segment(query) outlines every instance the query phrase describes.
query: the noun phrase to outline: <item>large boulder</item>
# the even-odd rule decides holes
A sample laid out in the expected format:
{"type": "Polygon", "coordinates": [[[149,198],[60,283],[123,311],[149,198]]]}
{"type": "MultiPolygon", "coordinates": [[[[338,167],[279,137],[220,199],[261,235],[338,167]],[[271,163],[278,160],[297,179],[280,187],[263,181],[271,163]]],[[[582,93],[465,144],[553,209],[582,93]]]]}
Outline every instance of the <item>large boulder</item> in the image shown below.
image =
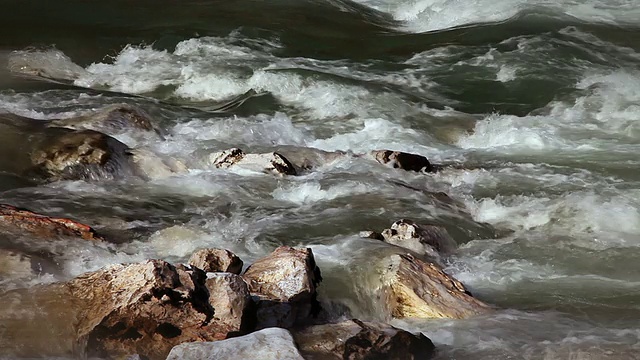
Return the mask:
{"type": "Polygon", "coordinates": [[[473,297],[463,284],[449,275],[437,264],[425,262],[410,255],[393,255],[386,258],[380,266],[382,273],[383,286],[382,291],[385,297],[386,305],[389,312],[395,318],[413,317],[418,318],[444,318],[461,319],[489,312],[492,308],[473,297]]]}
{"type": "Polygon", "coordinates": [[[85,274],[66,282],[36,286],[29,289],[13,290],[0,295],[3,306],[0,310],[0,321],[2,325],[0,343],[4,355],[11,357],[80,357],[91,356],[111,358],[135,354],[151,359],[165,359],[172,347],[183,342],[220,340],[229,336],[227,325],[216,321],[205,274],[201,270],[172,265],[163,261],[150,260],[145,262],[127,265],[112,265],[98,271],[85,274]]]}
{"type": "Polygon", "coordinates": [[[97,233],[92,227],[67,218],[57,218],[35,213],[28,210],[5,204],[0,204],[0,227],[10,230],[17,229],[28,232],[40,238],[54,238],[60,236],[75,237],[93,241],[105,241],[104,237],[97,233]]]}
{"type": "Polygon", "coordinates": [[[258,172],[268,173],[282,176],[287,175],[296,175],[296,168],[283,156],[276,152],[256,154],[246,154],[240,149],[234,148],[218,152],[210,155],[208,161],[209,165],[219,168],[238,168],[258,172]]]}
{"type": "Polygon", "coordinates": [[[350,360],[383,359],[396,360],[431,359],[435,348],[431,340],[421,334],[415,335],[382,323],[363,322],[355,319],[337,323],[312,326],[293,332],[294,338],[303,356],[308,359],[339,360],[346,359],[350,360]]]}
{"type": "Polygon", "coordinates": [[[258,260],[248,267],[246,271],[242,276],[247,283],[251,294],[258,300],[257,321],[257,327],[261,328],[273,326],[288,328],[297,323],[303,323],[319,312],[320,307],[317,298],[316,288],[321,280],[320,270],[316,265],[311,248],[299,249],[283,246],[278,248],[272,253],[258,260]]]}
{"type": "Polygon", "coordinates": [[[409,171],[422,172],[435,172],[440,169],[438,166],[431,164],[427,158],[421,155],[397,151],[387,150],[373,150],[370,154],[377,162],[389,166],[409,171]]]}
{"type": "Polygon", "coordinates": [[[213,342],[206,342],[186,343],[175,346],[168,355],[167,360],[211,360],[240,359],[281,360],[305,360],[298,351],[291,335],[287,330],[279,328],[267,328],[247,335],[225,340],[213,342]]]}
{"type": "Polygon", "coordinates": [[[456,249],[457,244],[444,227],[433,225],[420,225],[410,220],[403,219],[393,223],[389,229],[385,229],[381,234],[383,241],[398,246],[408,249],[418,254],[431,256],[436,258],[440,255],[444,255],[449,254],[456,249]]]}
{"type": "Polygon", "coordinates": [[[255,313],[254,304],[251,298],[247,285],[239,275],[230,273],[208,273],[205,285],[209,292],[209,302],[215,310],[213,317],[210,321],[210,325],[220,334],[215,337],[225,338],[231,336],[240,335],[251,331],[255,326],[255,313]]]}
{"type": "Polygon", "coordinates": [[[200,249],[192,254],[189,260],[189,264],[198,268],[206,272],[225,272],[237,274],[241,273],[243,266],[243,261],[229,250],[223,249],[208,248],[206,249],[200,249]]]}

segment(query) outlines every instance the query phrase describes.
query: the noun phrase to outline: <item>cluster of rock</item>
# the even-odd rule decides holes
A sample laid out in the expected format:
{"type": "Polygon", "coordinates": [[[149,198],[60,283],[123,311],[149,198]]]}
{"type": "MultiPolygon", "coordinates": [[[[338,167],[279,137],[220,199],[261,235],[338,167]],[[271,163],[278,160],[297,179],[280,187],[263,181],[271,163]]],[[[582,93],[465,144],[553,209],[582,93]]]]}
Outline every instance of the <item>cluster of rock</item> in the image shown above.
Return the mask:
{"type": "MultiPolygon", "coordinates": [[[[1,295],[0,322],[3,326],[0,347],[6,355],[21,357],[46,356],[93,356],[113,358],[135,355],[151,359],[204,359],[243,358],[255,353],[264,359],[429,359],[435,350],[432,342],[423,335],[410,333],[383,323],[352,320],[323,323],[317,289],[323,279],[311,249],[282,246],[244,269],[243,261],[226,249],[202,249],[193,253],[187,265],[151,260],[139,263],[112,265],[67,281],[8,291],[1,295]]],[[[463,318],[488,312],[490,307],[474,298],[462,284],[444,272],[440,266],[409,254],[398,254],[386,258],[380,272],[383,287],[379,290],[391,317],[448,318],[463,318]]],[[[0,225],[17,226],[41,237],[71,236],[93,241],[104,239],[89,227],[68,219],[52,218],[2,204],[0,208],[0,225]]],[[[402,233],[422,243],[440,250],[438,243],[420,236],[430,233],[419,231],[420,226],[404,220],[381,232],[391,239],[400,237],[398,229],[416,227],[402,233]]]]}

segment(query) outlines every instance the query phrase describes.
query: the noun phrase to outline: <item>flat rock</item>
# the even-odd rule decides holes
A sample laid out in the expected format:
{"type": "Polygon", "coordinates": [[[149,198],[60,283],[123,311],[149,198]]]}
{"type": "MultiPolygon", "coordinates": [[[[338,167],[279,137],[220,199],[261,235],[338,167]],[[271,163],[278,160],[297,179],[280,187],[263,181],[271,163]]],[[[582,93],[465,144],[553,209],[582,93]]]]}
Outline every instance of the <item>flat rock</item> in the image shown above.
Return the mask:
{"type": "Polygon", "coordinates": [[[247,268],[243,276],[249,287],[250,293],[258,299],[257,322],[257,327],[262,328],[271,326],[290,327],[299,322],[303,322],[311,316],[317,315],[319,308],[316,289],[318,284],[322,280],[319,269],[316,265],[311,249],[299,249],[283,246],[278,248],[272,253],[258,260],[247,268]]]}
{"type": "Polygon", "coordinates": [[[389,229],[385,229],[382,233],[382,237],[385,242],[405,248],[421,255],[428,255],[434,257],[441,255],[449,254],[455,250],[457,246],[456,242],[449,234],[445,228],[435,225],[420,225],[410,220],[403,219],[393,223],[389,229]]]}
{"type": "Polygon", "coordinates": [[[276,152],[256,154],[247,154],[238,148],[233,148],[209,155],[209,164],[217,168],[240,168],[252,171],[268,173],[284,176],[285,175],[296,175],[296,168],[283,156],[276,152]]]}
{"type": "Polygon", "coordinates": [[[57,218],[35,213],[28,210],[19,208],[5,204],[0,204],[0,226],[15,228],[29,232],[41,238],[54,238],[60,236],[77,237],[85,240],[98,241],[104,241],[105,239],[95,231],[92,227],[67,218],[57,218]]]}
{"type": "Polygon", "coordinates": [[[392,316],[398,318],[412,317],[419,318],[444,318],[461,319],[489,312],[491,308],[482,302],[474,298],[462,283],[444,272],[440,266],[433,263],[428,263],[409,255],[392,255],[384,260],[381,266],[383,281],[383,293],[386,297],[387,308],[392,316]]]}
{"type": "Polygon", "coordinates": [[[427,158],[421,155],[397,151],[387,150],[373,150],[370,154],[376,161],[382,164],[407,171],[424,172],[436,172],[439,168],[431,164],[427,158]]]}
{"type": "Polygon", "coordinates": [[[200,249],[192,254],[189,260],[189,264],[198,268],[206,272],[226,272],[238,274],[242,271],[243,265],[243,261],[237,256],[230,251],[225,249],[220,249],[211,248],[207,249],[200,249]]]}
{"type": "Polygon", "coordinates": [[[435,348],[431,340],[421,334],[415,335],[403,330],[381,323],[364,322],[357,320],[349,320],[340,323],[317,325],[293,332],[294,338],[302,355],[308,359],[339,360],[347,359],[352,360],[379,359],[400,360],[431,359],[435,348]]]}
{"type": "Polygon", "coordinates": [[[249,359],[272,360],[304,360],[297,348],[291,335],[287,330],[279,328],[267,328],[244,336],[213,342],[200,342],[186,343],[175,346],[168,355],[167,360],[232,360],[249,359]]]}

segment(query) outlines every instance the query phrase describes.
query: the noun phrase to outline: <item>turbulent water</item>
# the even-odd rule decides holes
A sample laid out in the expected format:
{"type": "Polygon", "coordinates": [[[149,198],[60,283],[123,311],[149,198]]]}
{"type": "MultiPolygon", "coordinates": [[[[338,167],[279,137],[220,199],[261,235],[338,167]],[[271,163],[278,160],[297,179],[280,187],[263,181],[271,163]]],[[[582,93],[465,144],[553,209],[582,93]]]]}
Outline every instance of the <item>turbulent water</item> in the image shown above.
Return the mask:
{"type": "Polygon", "coordinates": [[[155,258],[184,262],[195,249],[220,246],[234,251],[248,263],[283,244],[312,247],[323,274],[320,297],[336,314],[368,320],[384,320],[374,297],[377,286],[373,264],[387,254],[403,250],[358,237],[359,230],[381,230],[400,218],[446,226],[460,247],[447,261],[447,271],[467,285],[478,298],[499,308],[496,313],[467,320],[391,321],[394,325],[426,334],[439,347],[438,359],[640,359],[640,11],[638,0],[387,0],[155,1],[140,0],[27,2],[4,0],[0,17],[0,110],[36,119],[66,118],[88,113],[109,104],[130,103],[147,110],[167,135],[163,142],[130,132],[115,135],[123,143],[186,159],[232,147],[260,151],[292,146],[361,153],[378,148],[425,154],[432,162],[456,164],[437,174],[408,173],[353,157],[323,166],[303,176],[279,178],[264,174],[192,169],[186,174],[154,181],[61,181],[33,188],[15,176],[0,174],[0,201],[51,215],[71,217],[127,239],[119,246],[67,241],[35,245],[55,254],[47,271],[36,277],[0,278],[0,287],[7,289],[67,279],[108,264],[155,258]],[[252,88],[259,93],[230,114],[211,113],[210,108],[252,88]],[[39,77],[14,76],[4,69],[17,63],[39,77]],[[456,202],[444,203],[434,193],[446,192],[456,202]]]}

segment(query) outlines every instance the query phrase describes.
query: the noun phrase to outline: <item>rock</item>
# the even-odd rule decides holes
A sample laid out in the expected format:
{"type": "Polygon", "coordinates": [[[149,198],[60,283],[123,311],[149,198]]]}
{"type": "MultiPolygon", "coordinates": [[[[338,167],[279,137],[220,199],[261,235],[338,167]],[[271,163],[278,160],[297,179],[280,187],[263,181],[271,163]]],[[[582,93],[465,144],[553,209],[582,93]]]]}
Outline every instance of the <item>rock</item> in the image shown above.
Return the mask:
{"type": "Polygon", "coordinates": [[[227,168],[236,167],[258,172],[270,173],[283,176],[286,175],[296,175],[296,169],[285,157],[276,152],[257,154],[246,154],[241,150],[237,148],[221,151],[223,152],[214,153],[209,156],[209,164],[217,168],[227,168]]]}
{"type": "Polygon", "coordinates": [[[400,318],[410,317],[423,318],[444,318],[461,319],[489,312],[491,310],[489,306],[474,298],[459,281],[445,273],[441,267],[432,263],[427,263],[410,255],[393,255],[385,259],[381,265],[383,280],[383,293],[386,297],[387,308],[393,317],[400,318]]]}
{"type": "Polygon", "coordinates": [[[60,236],[76,237],[93,241],[104,241],[105,239],[89,226],[70,219],[52,217],[35,213],[28,210],[19,208],[5,204],[0,204],[0,226],[12,228],[18,228],[24,231],[27,231],[41,238],[54,238],[60,236]]]}
{"type": "Polygon", "coordinates": [[[189,260],[189,264],[198,268],[206,272],[225,272],[237,274],[241,273],[243,266],[243,261],[237,256],[228,250],[222,249],[201,249],[192,254],[189,260]]]}
{"type": "Polygon", "coordinates": [[[431,359],[434,353],[435,348],[431,340],[421,334],[415,335],[403,330],[398,329],[386,324],[365,322],[357,320],[349,320],[339,323],[318,325],[309,327],[299,331],[294,331],[293,335],[302,355],[307,359],[340,360],[345,359],[354,360],[377,359],[403,360],[422,359],[431,359]]]}
{"type": "Polygon", "coordinates": [[[27,278],[33,276],[35,273],[32,263],[32,259],[28,255],[15,251],[4,249],[0,249],[0,283],[9,278],[17,279],[20,278],[27,278]]]}
{"type": "Polygon", "coordinates": [[[277,153],[282,155],[292,164],[293,164],[298,174],[314,169],[318,167],[327,165],[352,155],[342,151],[335,151],[329,152],[314,148],[291,146],[279,146],[276,150],[277,153]]]}
{"type": "Polygon", "coordinates": [[[450,254],[457,246],[456,242],[449,234],[445,228],[433,225],[419,225],[410,220],[403,219],[393,223],[389,229],[385,229],[381,234],[385,242],[405,248],[421,255],[428,255],[436,258],[441,254],[450,254]]]}
{"type": "Polygon", "coordinates": [[[230,335],[225,332],[226,327],[216,321],[204,272],[196,269],[190,270],[183,266],[175,266],[159,260],[151,260],[141,263],[126,265],[112,265],[98,271],[85,274],[66,282],[35,286],[31,288],[8,291],[1,295],[0,322],[3,333],[0,337],[0,347],[5,355],[11,357],[104,357],[111,358],[136,354],[149,359],[165,359],[172,347],[183,342],[220,340],[230,335]]]}
{"type": "Polygon", "coordinates": [[[132,162],[135,166],[134,170],[135,174],[147,180],[164,178],[180,174],[187,173],[188,169],[186,165],[179,160],[166,156],[161,156],[149,150],[141,148],[134,149],[129,149],[127,152],[132,162]]]}
{"type": "Polygon", "coordinates": [[[382,164],[409,171],[422,172],[436,172],[439,168],[431,164],[425,156],[397,151],[385,150],[375,150],[370,153],[376,161],[382,164]]]}
{"type": "Polygon", "coordinates": [[[51,79],[73,81],[79,77],[88,73],[84,68],[72,62],[72,60],[61,51],[54,48],[44,49],[29,48],[24,50],[14,51],[8,57],[7,66],[10,71],[18,75],[25,75],[42,77],[47,79],[51,79]]]}
{"type": "Polygon", "coordinates": [[[214,360],[237,359],[284,360],[305,360],[298,351],[291,335],[287,330],[279,328],[267,328],[247,335],[225,340],[213,342],[205,342],[187,343],[181,344],[173,348],[166,360],[214,360]]]}
{"type": "Polygon", "coordinates": [[[81,130],[77,131],[59,128],[50,128],[49,136],[36,150],[31,153],[31,160],[34,168],[30,169],[31,174],[38,175],[50,181],[61,180],[82,180],[113,179],[132,174],[133,165],[128,154],[129,147],[114,138],[102,133],[90,130],[81,130]]]}
{"type": "Polygon", "coordinates": [[[297,323],[306,321],[311,316],[315,316],[319,310],[316,288],[322,279],[319,269],[316,265],[311,249],[295,249],[290,247],[282,246],[266,257],[259,259],[249,267],[243,275],[252,295],[258,297],[257,327],[262,328],[271,326],[290,327],[297,323]]]}
{"type": "Polygon", "coordinates": [[[364,238],[366,238],[378,240],[384,240],[383,234],[373,231],[362,231],[359,233],[359,237],[364,238]]]}
{"type": "Polygon", "coordinates": [[[220,333],[220,337],[224,338],[228,336],[240,335],[251,331],[255,326],[255,309],[253,309],[253,303],[247,285],[239,275],[230,273],[207,273],[206,286],[209,292],[209,302],[215,311],[211,324],[220,333]]]}

